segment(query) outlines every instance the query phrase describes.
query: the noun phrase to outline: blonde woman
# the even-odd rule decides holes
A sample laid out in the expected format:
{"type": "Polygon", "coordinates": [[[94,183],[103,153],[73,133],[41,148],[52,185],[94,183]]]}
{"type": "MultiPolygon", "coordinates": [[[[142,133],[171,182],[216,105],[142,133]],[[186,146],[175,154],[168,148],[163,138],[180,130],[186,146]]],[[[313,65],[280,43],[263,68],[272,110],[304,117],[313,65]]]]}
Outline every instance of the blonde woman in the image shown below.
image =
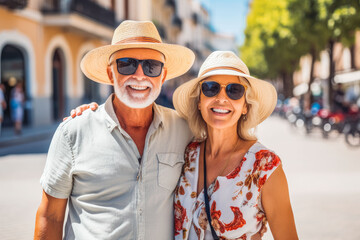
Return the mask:
{"type": "Polygon", "coordinates": [[[198,77],[180,86],[174,93],[173,100],[175,108],[180,115],[187,120],[196,140],[190,143],[185,150],[185,162],[178,186],[175,191],[174,207],[175,223],[175,239],[254,239],[268,221],[273,235],[274,239],[298,239],[289,197],[287,182],[279,157],[273,152],[258,142],[254,134],[254,128],[271,114],[276,104],[277,95],[273,86],[267,82],[251,77],[245,64],[232,52],[216,51],[211,54],[202,65],[198,77]]]}

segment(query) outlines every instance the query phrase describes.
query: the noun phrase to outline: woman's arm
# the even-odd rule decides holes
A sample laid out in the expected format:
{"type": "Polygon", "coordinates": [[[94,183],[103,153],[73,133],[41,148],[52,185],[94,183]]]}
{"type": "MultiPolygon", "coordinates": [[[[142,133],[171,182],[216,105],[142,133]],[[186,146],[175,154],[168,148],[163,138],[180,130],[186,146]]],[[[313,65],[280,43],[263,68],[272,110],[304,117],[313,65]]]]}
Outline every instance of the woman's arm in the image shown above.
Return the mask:
{"type": "Polygon", "coordinates": [[[296,230],[294,218],[290,201],[287,180],[281,164],[271,175],[264,185],[262,189],[262,205],[269,223],[270,228],[273,236],[275,240],[297,240],[298,238],[296,230]]]}

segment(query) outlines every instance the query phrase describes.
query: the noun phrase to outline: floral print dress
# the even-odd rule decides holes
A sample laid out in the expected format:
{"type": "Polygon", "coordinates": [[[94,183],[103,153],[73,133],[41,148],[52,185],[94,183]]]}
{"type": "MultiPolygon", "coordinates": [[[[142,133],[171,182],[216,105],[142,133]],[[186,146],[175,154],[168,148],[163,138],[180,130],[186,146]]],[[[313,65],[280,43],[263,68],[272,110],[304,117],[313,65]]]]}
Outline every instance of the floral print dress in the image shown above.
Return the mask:
{"type": "MultiPolygon", "coordinates": [[[[266,217],[261,205],[261,190],[266,181],[269,177],[281,163],[279,157],[271,151],[264,147],[261,143],[256,142],[248,151],[239,165],[232,172],[225,176],[218,176],[212,184],[208,188],[210,211],[213,227],[220,239],[239,239],[244,240],[249,239],[259,231],[267,222],[266,217]]],[[[213,239],[211,233],[206,214],[203,189],[197,196],[198,172],[199,161],[200,147],[200,142],[192,142],[187,147],[185,153],[185,162],[182,174],[175,192],[174,205],[175,227],[175,239],[213,239]]]]}

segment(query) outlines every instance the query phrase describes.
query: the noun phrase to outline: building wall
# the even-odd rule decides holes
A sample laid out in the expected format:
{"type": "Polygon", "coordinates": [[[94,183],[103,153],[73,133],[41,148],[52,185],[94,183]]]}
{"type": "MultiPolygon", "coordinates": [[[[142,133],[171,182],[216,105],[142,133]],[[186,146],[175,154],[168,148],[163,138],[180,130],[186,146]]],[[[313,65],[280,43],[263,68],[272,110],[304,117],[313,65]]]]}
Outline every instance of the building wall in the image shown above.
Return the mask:
{"type": "Polygon", "coordinates": [[[0,6],[0,53],[7,44],[13,45],[19,48],[23,53],[25,57],[26,81],[26,90],[31,99],[31,125],[36,126],[50,124],[52,120],[52,61],[55,50],[59,48],[63,52],[65,68],[65,105],[66,103],[65,111],[66,115],[73,108],[81,103],[81,100],[84,93],[83,88],[83,76],[79,67],[82,56],[88,51],[92,49],[110,43],[95,37],[90,37],[86,34],[84,34],[61,27],[43,25],[41,18],[25,16],[24,12],[31,12],[33,16],[37,15],[41,17],[41,13],[34,8],[41,6],[38,1],[29,1],[29,7],[22,11],[12,11],[0,6]]]}
{"type": "MultiPolygon", "coordinates": [[[[352,54],[350,48],[344,46],[340,43],[335,43],[333,51],[333,60],[335,63],[335,82],[337,77],[343,76],[344,72],[351,72],[356,75],[359,75],[360,63],[360,31],[357,31],[355,35],[354,55],[355,69],[352,68],[351,63],[352,54]]],[[[328,95],[329,95],[328,88],[328,80],[330,72],[330,60],[328,50],[324,49],[320,54],[320,60],[316,61],[314,68],[314,76],[317,83],[320,84],[323,92],[323,103],[325,108],[329,108],[328,95]]],[[[300,59],[299,68],[293,75],[294,83],[295,86],[305,83],[309,83],[309,78],[311,63],[311,59],[310,55],[306,55],[300,59]]],[[[342,85],[345,91],[352,88],[356,89],[359,93],[360,85],[360,75],[357,80],[353,78],[348,80],[343,80],[342,85]]]]}
{"type": "MultiPolygon", "coordinates": [[[[66,114],[72,108],[79,105],[84,95],[84,82],[83,75],[79,67],[80,61],[84,54],[92,49],[110,43],[113,29],[100,23],[77,14],[62,14],[44,15],[41,10],[47,0],[29,0],[26,9],[11,11],[0,5],[0,53],[7,43],[13,44],[21,49],[25,56],[25,62],[27,70],[26,78],[28,82],[27,89],[31,98],[32,125],[45,125],[52,122],[51,114],[52,110],[52,59],[57,48],[61,49],[65,64],[66,114]]],[[[128,19],[139,20],[153,20],[162,26],[167,34],[163,40],[169,43],[180,44],[192,48],[198,56],[190,74],[192,78],[197,73],[203,61],[211,51],[203,44],[210,39],[212,34],[206,24],[210,22],[211,15],[201,6],[197,0],[174,0],[176,4],[175,8],[166,4],[166,0],[116,0],[114,10],[117,24],[125,19],[125,1],[128,1],[128,19]],[[175,13],[182,21],[182,27],[173,24],[172,20],[175,13]],[[193,16],[194,12],[199,16],[198,23],[194,22],[193,16]]],[[[112,0],[94,0],[106,9],[113,9],[112,0]]],[[[104,99],[110,89],[106,86],[99,86],[100,92],[104,99]]],[[[191,77],[183,75],[180,82],[184,82],[191,77]]]]}

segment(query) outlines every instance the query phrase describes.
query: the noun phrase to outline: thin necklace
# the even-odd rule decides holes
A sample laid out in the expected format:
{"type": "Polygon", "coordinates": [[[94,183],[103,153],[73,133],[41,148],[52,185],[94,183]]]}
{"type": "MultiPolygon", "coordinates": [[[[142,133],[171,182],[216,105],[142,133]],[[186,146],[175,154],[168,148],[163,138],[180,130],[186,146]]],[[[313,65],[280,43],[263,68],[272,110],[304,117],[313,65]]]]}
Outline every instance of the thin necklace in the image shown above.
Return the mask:
{"type": "MultiPolygon", "coordinates": [[[[237,138],[237,142],[234,149],[229,158],[228,158],[224,167],[218,176],[222,176],[223,173],[229,164],[230,160],[235,152],[236,152],[237,147],[239,143],[239,141],[237,138]]],[[[205,146],[206,144],[206,139],[205,141],[205,146]]],[[[206,152],[203,153],[206,154],[206,152]]]]}

